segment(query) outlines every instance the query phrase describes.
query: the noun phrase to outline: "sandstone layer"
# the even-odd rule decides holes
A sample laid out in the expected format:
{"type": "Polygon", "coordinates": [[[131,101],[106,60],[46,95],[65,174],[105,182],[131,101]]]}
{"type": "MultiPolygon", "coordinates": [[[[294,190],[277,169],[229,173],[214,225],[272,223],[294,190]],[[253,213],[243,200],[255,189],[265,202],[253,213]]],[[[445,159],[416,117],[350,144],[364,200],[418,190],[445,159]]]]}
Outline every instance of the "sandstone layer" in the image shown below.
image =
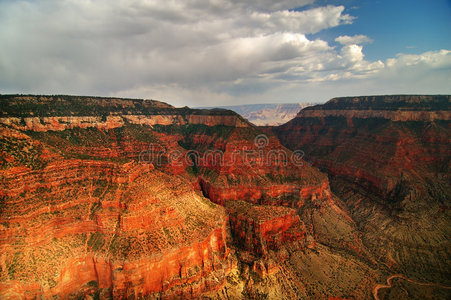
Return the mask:
{"type": "MultiPolygon", "coordinates": [[[[418,168],[415,161],[391,160],[387,162],[370,155],[362,138],[362,155],[380,164],[370,168],[350,164],[347,168],[336,164],[322,147],[334,147],[340,128],[330,120],[342,117],[309,118],[297,117],[311,121],[310,135],[297,135],[297,126],[283,132],[274,130],[282,142],[269,129],[265,132],[231,111],[178,108],[153,100],[145,100],[65,96],[29,96],[3,95],[0,130],[1,148],[0,162],[2,207],[0,213],[0,296],[29,298],[40,297],[146,298],[277,299],[308,299],[347,298],[370,299],[373,286],[406,266],[402,250],[395,255],[383,243],[389,239],[375,234],[380,226],[394,227],[373,203],[380,205],[387,196],[397,199],[405,192],[398,183],[396,169],[418,168]],[[318,139],[325,143],[311,150],[293,147],[299,141],[306,143],[318,139]],[[372,196],[356,192],[355,183],[372,196]],[[388,164],[392,164],[392,177],[387,177],[388,164]],[[312,159],[312,150],[324,161],[312,159]],[[330,178],[315,166],[328,170],[330,178]],[[313,167],[305,158],[315,162],[313,167]]],[[[442,166],[449,154],[441,144],[449,137],[441,131],[443,124],[436,120],[427,139],[438,146],[428,152],[428,163],[442,166]]],[[[365,139],[382,143],[374,152],[389,158],[392,148],[386,146],[394,137],[374,134],[365,139]]],[[[424,152],[416,151],[405,141],[395,157],[403,157],[407,153],[424,157],[424,152]]],[[[344,122],[357,128],[371,118],[344,118],[344,122]]],[[[444,257],[439,246],[435,257],[444,257]]],[[[392,222],[400,222],[402,215],[392,222]]]]}
{"type": "Polygon", "coordinates": [[[167,298],[180,297],[193,297],[212,290],[221,289],[228,271],[234,267],[226,243],[227,218],[222,208],[212,204],[196,193],[186,181],[163,174],[149,165],[130,163],[120,165],[108,162],[81,160],[63,160],[49,164],[41,170],[34,170],[24,167],[17,167],[1,171],[2,185],[0,192],[2,196],[2,207],[0,231],[1,296],[5,298],[17,296],[27,299],[43,296],[47,298],[55,296],[62,298],[87,296],[114,298],[135,297],[144,295],[167,298]]]}
{"type": "Polygon", "coordinates": [[[301,111],[295,119],[281,126],[269,129],[279,137],[281,143],[292,150],[301,149],[305,152],[305,159],[330,175],[332,191],[340,197],[362,235],[363,244],[370,250],[376,259],[382,261],[396,272],[427,282],[445,283],[449,285],[450,255],[448,238],[451,227],[449,211],[451,195],[450,176],[451,139],[450,122],[451,96],[401,96],[379,96],[336,98],[322,105],[307,108],[301,111]]]}

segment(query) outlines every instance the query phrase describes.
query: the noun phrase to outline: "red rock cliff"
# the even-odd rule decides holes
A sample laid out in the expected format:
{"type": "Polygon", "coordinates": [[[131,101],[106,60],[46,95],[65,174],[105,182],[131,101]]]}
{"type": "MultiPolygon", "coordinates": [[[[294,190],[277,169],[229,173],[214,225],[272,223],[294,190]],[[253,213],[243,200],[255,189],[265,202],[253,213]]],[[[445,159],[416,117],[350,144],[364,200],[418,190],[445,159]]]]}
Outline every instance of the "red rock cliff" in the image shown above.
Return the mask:
{"type": "Polygon", "coordinates": [[[279,137],[281,143],[292,150],[301,149],[306,153],[305,158],[330,175],[332,190],[343,199],[353,218],[362,229],[363,238],[367,247],[388,264],[400,267],[404,273],[416,276],[420,273],[431,280],[444,280],[449,264],[445,262],[449,257],[444,245],[447,238],[445,228],[449,228],[450,220],[447,212],[450,205],[451,193],[450,179],[451,133],[450,129],[451,95],[421,96],[394,96],[376,96],[335,98],[324,104],[303,109],[295,119],[281,126],[270,129],[279,137]],[[417,249],[423,249],[427,255],[417,255],[417,249]]]}
{"type": "Polygon", "coordinates": [[[1,172],[2,184],[0,192],[3,198],[0,220],[0,234],[1,296],[6,298],[18,295],[27,299],[42,296],[70,297],[90,294],[118,298],[134,296],[157,295],[164,297],[194,297],[211,290],[220,289],[225,282],[225,275],[233,266],[226,243],[226,228],[227,220],[223,209],[210,203],[195,193],[185,181],[162,174],[148,165],[127,164],[119,165],[108,162],[80,160],[64,160],[47,165],[43,170],[30,170],[25,167],[8,169],[1,172]]]}

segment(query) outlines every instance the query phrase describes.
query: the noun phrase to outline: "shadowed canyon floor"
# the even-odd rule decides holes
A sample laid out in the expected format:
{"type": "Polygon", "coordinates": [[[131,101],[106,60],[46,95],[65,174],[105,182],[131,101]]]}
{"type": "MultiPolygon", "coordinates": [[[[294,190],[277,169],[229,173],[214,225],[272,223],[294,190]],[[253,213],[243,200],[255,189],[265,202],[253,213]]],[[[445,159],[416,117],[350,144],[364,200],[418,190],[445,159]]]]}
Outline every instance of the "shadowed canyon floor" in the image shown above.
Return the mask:
{"type": "Polygon", "coordinates": [[[449,207],[450,109],[449,96],[334,99],[322,106],[314,106],[301,111],[295,119],[278,127],[258,128],[232,111],[176,108],[159,101],[67,96],[26,96],[2,95],[0,99],[2,109],[0,119],[0,249],[0,298],[32,299],[37,298],[118,298],[175,299],[204,297],[214,299],[370,299],[375,295],[382,299],[401,297],[419,298],[431,294],[444,299],[450,296],[449,207]],[[387,287],[382,286],[393,273],[409,279],[402,283],[393,277],[387,287]]]}

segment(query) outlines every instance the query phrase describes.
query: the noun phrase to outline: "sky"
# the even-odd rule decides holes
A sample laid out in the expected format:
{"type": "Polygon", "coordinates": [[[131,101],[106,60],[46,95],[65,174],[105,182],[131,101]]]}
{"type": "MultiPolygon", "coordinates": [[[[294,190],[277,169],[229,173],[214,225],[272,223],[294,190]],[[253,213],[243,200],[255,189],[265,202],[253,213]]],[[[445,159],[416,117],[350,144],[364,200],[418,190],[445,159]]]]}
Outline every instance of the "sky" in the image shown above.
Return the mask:
{"type": "Polygon", "coordinates": [[[146,0],[0,0],[0,93],[41,94],[59,94],[128,97],[160,100],[178,106],[212,106],[260,103],[323,102],[333,97],[384,94],[451,94],[451,0],[293,0],[281,1],[259,0],[168,0],[164,1],[146,0]]]}

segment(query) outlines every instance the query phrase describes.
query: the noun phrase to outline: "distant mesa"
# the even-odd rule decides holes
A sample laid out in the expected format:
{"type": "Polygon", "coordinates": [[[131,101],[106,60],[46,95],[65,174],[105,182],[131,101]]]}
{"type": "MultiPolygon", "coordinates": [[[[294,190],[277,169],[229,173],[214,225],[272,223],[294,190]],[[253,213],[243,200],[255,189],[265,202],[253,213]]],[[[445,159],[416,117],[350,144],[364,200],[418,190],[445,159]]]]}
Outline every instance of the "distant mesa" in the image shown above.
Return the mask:
{"type": "MultiPolygon", "coordinates": [[[[250,122],[258,126],[274,126],[283,124],[294,118],[301,109],[318,104],[319,103],[307,102],[302,102],[298,103],[281,103],[259,104],[238,105],[232,106],[220,106],[215,108],[226,109],[234,111],[242,116],[250,122]]],[[[212,107],[204,107],[207,108],[214,108],[212,107]]]]}
{"type": "Polygon", "coordinates": [[[390,95],[388,96],[373,96],[351,97],[344,97],[334,98],[322,105],[317,105],[308,107],[299,112],[297,116],[307,118],[320,118],[336,116],[340,116],[348,118],[376,118],[389,119],[393,121],[422,121],[445,120],[451,120],[451,96],[447,95],[390,95]]]}

